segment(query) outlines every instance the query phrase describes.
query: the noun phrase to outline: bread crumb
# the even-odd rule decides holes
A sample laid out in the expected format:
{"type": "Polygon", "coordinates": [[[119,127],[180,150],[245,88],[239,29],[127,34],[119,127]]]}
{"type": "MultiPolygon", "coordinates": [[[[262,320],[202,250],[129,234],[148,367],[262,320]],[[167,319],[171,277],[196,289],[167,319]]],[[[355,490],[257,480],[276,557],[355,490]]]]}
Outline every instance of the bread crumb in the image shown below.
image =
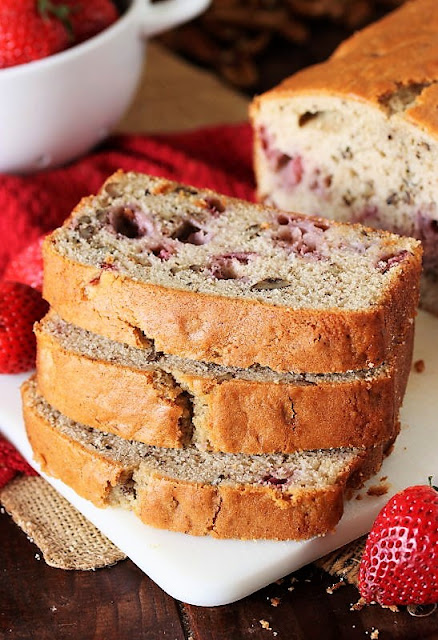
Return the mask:
{"type": "Polygon", "coordinates": [[[263,619],[259,620],[260,624],[262,627],[264,629],[272,631],[272,629],[269,624],[269,622],[263,619]]]}
{"type": "Polygon", "coordinates": [[[384,495],[388,492],[389,488],[388,484],[386,483],[384,484],[378,485],[374,485],[368,488],[367,493],[367,495],[372,496],[379,496],[384,495]]]}
{"type": "Polygon", "coordinates": [[[271,605],[274,607],[276,607],[280,604],[280,600],[281,601],[279,597],[272,597],[274,598],[270,598],[271,605]]]}
{"type": "Polygon", "coordinates": [[[50,607],[50,611],[52,612],[56,612],[57,611],[57,607],[53,605],[53,606],[50,607]]]}
{"type": "Polygon", "coordinates": [[[425,364],[424,360],[420,359],[420,360],[415,361],[413,367],[414,365],[414,370],[418,373],[423,373],[425,369],[425,364]]]}
{"type": "Polygon", "coordinates": [[[390,447],[384,452],[385,458],[389,456],[393,452],[394,448],[394,443],[392,443],[390,447]]]}
{"type": "Polygon", "coordinates": [[[373,629],[370,635],[370,640],[378,640],[379,636],[379,630],[377,629],[373,629]]]}
{"type": "Polygon", "coordinates": [[[327,587],[325,592],[331,595],[336,591],[343,586],[345,586],[345,582],[344,580],[340,580],[340,581],[334,584],[330,587],[327,587]]]}
{"type": "Polygon", "coordinates": [[[278,580],[275,583],[275,584],[280,585],[282,585],[284,581],[284,578],[282,578],[278,580]]]}
{"type": "Polygon", "coordinates": [[[40,554],[36,553],[35,552],[35,556],[34,556],[36,560],[40,560],[41,558],[40,554]]]}
{"type": "Polygon", "coordinates": [[[288,586],[288,591],[290,592],[294,591],[295,587],[294,586],[290,586],[289,588],[288,586]]]}
{"type": "Polygon", "coordinates": [[[293,584],[297,582],[298,582],[298,578],[294,577],[296,576],[291,576],[290,579],[290,583],[293,584]]]}
{"type": "Polygon", "coordinates": [[[361,611],[364,607],[366,603],[364,599],[364,598],[361,597],[356,603],[351,605],[350,610],[351,611],[361,611]]]}

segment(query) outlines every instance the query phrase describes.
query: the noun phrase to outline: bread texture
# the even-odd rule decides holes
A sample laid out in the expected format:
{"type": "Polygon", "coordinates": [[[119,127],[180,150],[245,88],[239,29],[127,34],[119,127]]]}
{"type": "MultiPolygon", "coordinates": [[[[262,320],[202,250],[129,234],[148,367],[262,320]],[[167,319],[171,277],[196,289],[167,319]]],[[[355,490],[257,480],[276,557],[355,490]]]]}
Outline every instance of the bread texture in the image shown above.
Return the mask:
{"type": "Polygon", "coordinates": [[[255,165],[259,200],[281,209],[325,216],[343,221],[358,222],[420,239],[424,249],[424,270],[421,288],[422,306],[438,314],[438,221],[436,169],[438,158],[438,3],[434,0],[415,0],[404,4],[401,8],[346,40],[327,61],[299,72],[272,90],[255,99],[250,110],[255,134],[255,165]]]}
{"type": "Polygon", "coordinates": [[[69,418],[103,431],[158,447],[183,447],[194,442],[202,449],[235,453],[258,454],[324,448],[369,447],[389,441],[398,430],[398,414],[405,388],[411,361],[413,328],[406,340],[396,347],[392,361],[374,369],[341,374],[280,374],[265,368],[239,369],[204,363],[155,353],[151,347],[140,349],[112,341],[65,322],[52,312],[35,329],[38,347],[37,376],[39,390],[50,404],[69,418]]]}
{"type": "Polygon", "coordinates": [[[156,352],[232,367],[264,366],[279,372],[331,373],[370,368],[389,361],[395,342],[405,339],[415,315],[422,250],[417,241],[367,229],[359,225],[344,225],[249,204],[210,192],[139,174],[118,172],[107,181],[99,195],[82,200],[66,223],[47,238],[44,245],[44,296],[64,320],[105,337],[139,348],[152,345],[156,352]]]}
{"type": "Polygon", "coordinates": [[[100,507],[119,506],[132,509],[147,525],[197,535],[209,535],[220,538],[298,540],[324,534],[334,529],[343,511],[343,500],[346,488],[358,486],[380,467],[385,447],[381,446],[368,450],[350,449],[256,456],[204,452],[192,446],[184,449],[157,448],[126,440],[74,422],[53,409],[39,393],[33,380],[22,385],[24,420],[35,458],[46,473],[59,478],[81,495],[100,507]]]}

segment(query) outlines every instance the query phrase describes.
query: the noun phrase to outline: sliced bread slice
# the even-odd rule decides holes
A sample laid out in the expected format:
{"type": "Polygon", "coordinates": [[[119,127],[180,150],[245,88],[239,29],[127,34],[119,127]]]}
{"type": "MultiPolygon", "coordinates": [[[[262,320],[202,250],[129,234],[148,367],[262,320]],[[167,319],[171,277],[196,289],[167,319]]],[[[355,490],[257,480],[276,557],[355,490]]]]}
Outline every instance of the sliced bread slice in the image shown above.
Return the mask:
{"type": "Polygon", "coordinates": [[[161,447],[181,447],[193,442],[207,450],[253,454],[340,447],[367,447],[388,441],[397,430],[398,414],[411,363],[413,325],[407,341],[396,347],[392,362],[373,369],[341,374],[281,374],[265,368],[237,369],[155,353],[152,348],[139,349],[115,342],[65,322],[52,311],[36,328],[38,350],[37,375],[39,389],[51,405],[73,420],[126,438],[161,447]]]}
{"type": "Polygon", "coordinates": [[[204,452],[192,446],[184,449],[164,449],[125,440],[72,421],[53,409],[39,393],[34,381],[28,381],[22,387],[24,416],[27,432],[36,458],[44,471],[59,478],[81,495],[99,506],[120,506],[134,510],[143,522],[154,527],[198,535],[209,535],[222,538],[261,539],[303,539],[325,534],[335,527],[343,512],[343,500],[347,486],[357,486],[379,468],[384,454],[384,447],[380,446],[370,450],[348,449],[254,456],[204,452]]]}
{"type": "Polygon", "coordinates": [[[389,359],[395,342],[403,338],[415,314],[422,252],[418,241],[368,229],[295,214],[288,214],[145,175],[119,172],[109,179],[98,196],[83,199],[66,223],[47,238],[44,247],[45,270],[44,295],[56,311],[69,322],[115,340],[139,347],[153,343],[155,350],[187,358],[242,368],[258,365],[285,372],[341,372],[376,366],[389,359]]]}

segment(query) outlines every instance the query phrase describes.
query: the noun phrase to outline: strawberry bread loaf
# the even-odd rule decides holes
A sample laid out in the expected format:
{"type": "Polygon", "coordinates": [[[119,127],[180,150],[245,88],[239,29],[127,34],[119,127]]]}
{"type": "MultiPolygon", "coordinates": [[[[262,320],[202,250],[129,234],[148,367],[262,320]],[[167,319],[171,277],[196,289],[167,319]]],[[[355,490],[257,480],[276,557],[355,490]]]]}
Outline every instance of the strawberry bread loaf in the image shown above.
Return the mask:
{"type": "Polygon", "coordinates": [[[345,41],[326,62],[301,71],[284,81],[277,87],[254,100],[250,111],[255,134],[255,165],[259,200],[284,210],[295,211],[363,224],[418,238],[424,246],[424,273],[422,281],[422,305],[438,314],[438,221],[436,167],[438,156],[438,3],[434,0],[414,0],[345,41]]]}
{"type": "Polygon", "coordinates": [[[399,431],[398,415],[410,367],[422,252],[419,241],[356,225],[348,225],[243,202],[216,193],[141,174],[119,172],[110,177],[98,194],[82,200],[64,225],[44,240],[44,295],[51,305],[50,313],[35,327],[38,349],[36,377],[23,386],[24,419],[35,457],[47,472],[58,477],[99,506],[122,506],[133,510],[146,524],[165,529],[222,538],[300,540],[332,531],[342,514],[344,497],[378,469],[399,431]]]}

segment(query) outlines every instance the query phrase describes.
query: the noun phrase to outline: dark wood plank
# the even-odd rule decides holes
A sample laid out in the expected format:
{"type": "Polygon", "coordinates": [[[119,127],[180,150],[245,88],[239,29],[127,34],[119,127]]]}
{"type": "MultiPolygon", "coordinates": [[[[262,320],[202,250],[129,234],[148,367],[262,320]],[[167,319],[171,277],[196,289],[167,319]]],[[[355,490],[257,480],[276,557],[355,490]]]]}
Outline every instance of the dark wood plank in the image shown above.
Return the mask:
{"type": "Polygon", "coordinates": [[[343,586],[330,595],[325,590],[336,582],[331,576],[313,566],[309,566],[296,573],[297,582],[291,583],[291,577],[287,578],[280,584],[274,584],[239,602],[222,607],[212,608],[203,608],[184,605],[195,640],[297,640],[363,640],[370,637],[372,631],[379,629],[378,640],[438,640],[438,611],[426,618],[413,618],[404,610],[397,613],[375,606],[367,607],[359,611],[350,611],[351,605],[358,601],[359,593],[353,586],[343,586]],[[266,621],[271,629],[264,629],[261,621],[266,621]]]}
{"type": "Polygon", "coordinates": [[[330,595],[325,590],[334,583],[334,578],[310,565],[280,583],[273,584],[243,600],[223,607],[201,608],[175,602],[128,560],[113,567],[92,572],[63,571],[51,568],[35,557],[38,550],[5,513],[0,518],[0,640],[125,640],[187,640],[190,636],[195,640],[354,640],[369,638],[374,628],[379,630],[378,640],[438,640],[438,611],[426,618],[413,618],[404,610],[396,613],[374,606],[351,612],[350,607],[358,598],[358,591],[350,585],[342,587],[330,595]],[[261,621],[265,621],[270,628],[264,629],[261,621]]]}
{"type": "Polygon", "coordinates": [[[1,514],[0,522],[0,638],[18,640],[154,640],[160,639],[181,640],[185,638],[177,603],[157,586],[130,561],[123,561],[112,567],[91,572],[77,571],[65,571],[49,567],[42,559],[37,559],[38,550],[6,514],[1,514]]]}

